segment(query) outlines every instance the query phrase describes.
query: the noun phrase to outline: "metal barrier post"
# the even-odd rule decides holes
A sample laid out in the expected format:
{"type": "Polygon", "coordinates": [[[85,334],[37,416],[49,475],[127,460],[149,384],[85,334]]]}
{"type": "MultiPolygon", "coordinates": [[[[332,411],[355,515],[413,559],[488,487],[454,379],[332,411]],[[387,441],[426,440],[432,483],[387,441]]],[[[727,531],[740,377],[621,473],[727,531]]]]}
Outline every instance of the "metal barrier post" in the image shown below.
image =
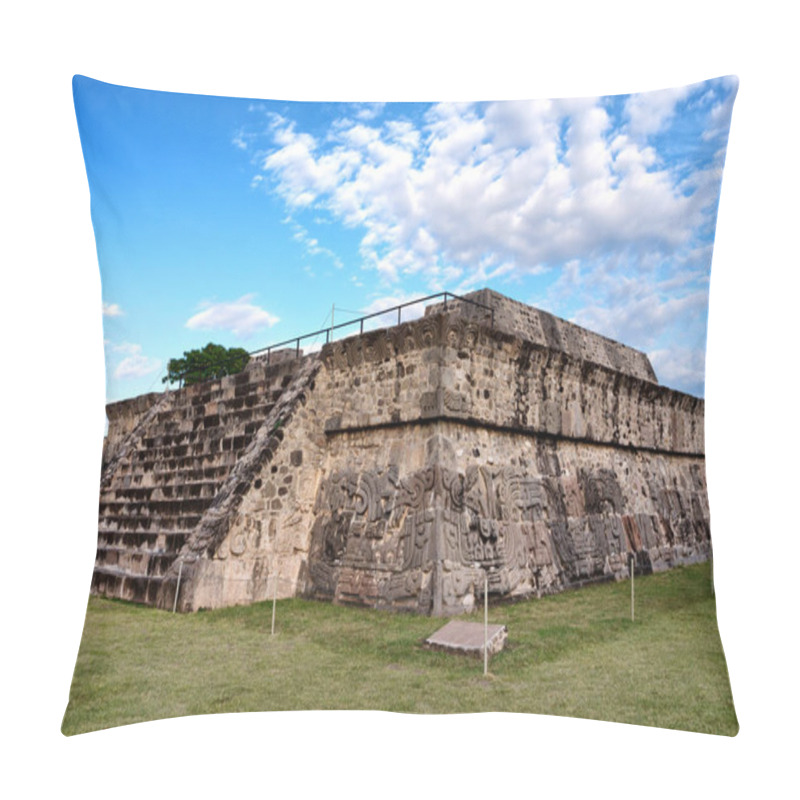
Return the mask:
{"type": "Polygon", "coordinates": [[[173,606],[173,613],[177,612],[176,611],[181,580],[182,573],[183,561],[179,562],[179,573],[176,588],[173,606]]]}
{"type": "Polygon", "coordinates": [[[484,593],[484,675],[488,675],[488,569],[484,569],[485,580],[484,593]]]}
{"type": "MultiPolygon", "coordinates": [[[[273,601],[272,614],[271,635],[274,636],[275,632],[276,601],[277,599],[277,574],[275,571],[275,555],[273,552],[272,566],[273,564],[273,601]]],[[[274,541],[273,546],[274,548],[274,541]]]]}

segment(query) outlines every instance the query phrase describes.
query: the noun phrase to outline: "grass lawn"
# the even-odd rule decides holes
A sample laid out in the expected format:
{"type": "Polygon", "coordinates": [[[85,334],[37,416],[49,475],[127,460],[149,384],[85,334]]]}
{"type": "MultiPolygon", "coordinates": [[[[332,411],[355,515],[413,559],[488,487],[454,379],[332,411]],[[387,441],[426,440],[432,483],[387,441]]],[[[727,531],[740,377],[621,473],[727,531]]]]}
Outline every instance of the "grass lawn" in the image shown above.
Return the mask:
{"type": "MultiPolygon", "coordinates": [[[[278,601],[276,635],[270,636],[272,603],[182,615],[91,597],[62,730],[67,735],[142,721],[193,714],[300,709],[373,709],[417,713],[504,711],[581,717],[729,735],[739,731],[718,629],[708,563],[636,579],[636,622],[630,623],[630,583],[604,584],[541,599],[490,607],[489,621],[508,625],[507,648],[491,660],[489,678],[483,677],[483,659],[427,650],[421,644],[444,620],[337,606],[298,599],[278,601]]],[[[467,619],[483,621],[481,612],[467,619]]]]}

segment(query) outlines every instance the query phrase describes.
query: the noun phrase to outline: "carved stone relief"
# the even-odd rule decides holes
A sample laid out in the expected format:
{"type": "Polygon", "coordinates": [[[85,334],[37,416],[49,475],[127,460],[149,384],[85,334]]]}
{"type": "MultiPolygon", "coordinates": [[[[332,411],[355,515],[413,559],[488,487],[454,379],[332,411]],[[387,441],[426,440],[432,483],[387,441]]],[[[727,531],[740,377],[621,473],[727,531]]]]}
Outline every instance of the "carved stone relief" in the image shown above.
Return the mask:
{"type": "MultiPolygon", "coordinates": [[[[554,591],[567,585],[624,574],[628,552],[638,553],[640,568],[659,563],[645,554],[677,544],[693,548],[707,540],[707,522],[693,520],[677,510],[667,487],[657,486],[665,510],[652,514],[625,514],[626,501],[615,472],[607,469],[584,470],[562,477],[534,474],[519,466],[472,465],[463,474],[436,464],[401,477],[396,466],[366,471],[338,470],[321,483],[315,503],[315,519],[312,534],[310,578],[315,591],[352,600],[358,586],[370,586],[366,602],[377,592],[377,605],[425,607],[437,591],[445,609],[474,601],[474,584],[489,569],[492,590],[505,594],[554,591]],[[352,570],[367,570],[373,576],[369,581],[353,578],[352,570]]],[[[542,454],[551,468],[557,465],[555,454],[542,454]]]]}
{"type": "Polygon", "coordinates": [[[249,551],[256,550],[261,546],[262,534],[262,521],[249,515],[239,517],[225,541],[221,545],[214,557],[218,560],[224,560],[230,557],[239,558],[249,551]]]}

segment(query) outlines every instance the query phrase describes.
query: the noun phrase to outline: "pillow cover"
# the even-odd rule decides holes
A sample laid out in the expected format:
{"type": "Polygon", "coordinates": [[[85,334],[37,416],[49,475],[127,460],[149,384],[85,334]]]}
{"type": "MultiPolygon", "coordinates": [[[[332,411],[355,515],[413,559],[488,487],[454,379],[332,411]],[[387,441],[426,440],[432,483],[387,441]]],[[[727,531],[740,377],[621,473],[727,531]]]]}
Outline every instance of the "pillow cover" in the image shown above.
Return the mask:
{"type": "Polygon", "coordinates": [[[346,708],[435,713],[493,710],[557,714],[732,735],[738,730],[715,614],[704,446],[704,360],[710,264],[727,137],[738,81],[731,77],[646,94],[542,101],[459,103],[303,103],[182,95],[113,86],[76,75],[73,86],[102,276],[108,399],[95,566],[84,633],[62,730],[68,734],[165,717],[225,711],[346,708]],[[503,644],[486,639],[489,618],[503,644]]]}

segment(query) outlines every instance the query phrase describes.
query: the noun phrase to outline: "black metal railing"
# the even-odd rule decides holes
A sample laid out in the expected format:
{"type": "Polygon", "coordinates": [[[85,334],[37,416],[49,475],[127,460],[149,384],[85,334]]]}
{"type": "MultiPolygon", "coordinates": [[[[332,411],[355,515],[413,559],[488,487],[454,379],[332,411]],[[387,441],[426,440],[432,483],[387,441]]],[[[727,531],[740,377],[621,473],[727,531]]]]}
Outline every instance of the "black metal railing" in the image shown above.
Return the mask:
{"type": "MultiPolygon", "coordinates": [[[[391,327],[402,323],[402,309],[442,298],[443,311],[447,312],[448,297],[451,303],[466,303],[486,311],[490,319],[490,324],[494,328],[494,311],[492,307],[474,300],[447,292],[441,292],[391,307],[341,323],[324,328],[259,349],[249,352],[248,356],[263,358],[266,354],[266,361],[269,365],[271,355],[274,351],[289,349],[290,345],[295,351],[295,357],[299,357],[301,350],[300,345],[302,341],[325,334],[325,345],[333,341],[334,331],[359,325],[359,334],[363,334],[365,321],[397,313],[397,321],[383,327],[391,327]]],[[[197,371],[188,370],[175,377],[181,388],[186,379],[200,377],[202,381],[218,379],[228,374],[234,374],[242,368],[228,370],[226,362],[220,362],[213,368],[203,371],[198,375],[197,371]]],[[[231,359],[230,366],[236,366],[237,359],[241,360],[240,355],[231,359]]]]}
{"type": "Polygon", "coordinates": [[[397,311],[397,322],[385,327],[402,324],[402,310],[407,307],[427,302],[439,298],[443,298],[443,311],[447,311],[448,298],[452,298],[452,301],[466,303],[485,310],[490,318],[490,324],[494,328],[494,309],[490,306],[471,299],[455,295],[449,292],[441,292],[410,301],[342,323],[296,337],[250,352],[250,357],[263,357],[265,353],[267,362],[269,364],[271,352],[276,350],[285,349],[289,346],[294,346],[296,356],[300,356],[300,343],[304,340],[318,337],[325,333],[325,345],[333,341],[334,331],[358,325],[360,334],[364,334],[364,322],[371,319],[386,316],[397,311]]]}

